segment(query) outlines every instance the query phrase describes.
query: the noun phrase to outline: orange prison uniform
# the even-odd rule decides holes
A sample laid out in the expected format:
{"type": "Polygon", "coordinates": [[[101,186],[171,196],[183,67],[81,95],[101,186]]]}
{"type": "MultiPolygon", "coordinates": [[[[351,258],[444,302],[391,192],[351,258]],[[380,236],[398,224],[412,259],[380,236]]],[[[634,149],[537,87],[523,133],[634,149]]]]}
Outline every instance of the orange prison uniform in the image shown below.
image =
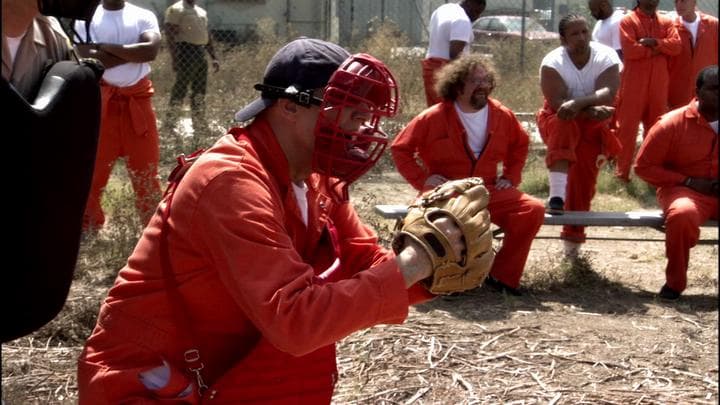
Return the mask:
{"type": "MultiPolygon", "coordinates": [[[[615,130],[610,128],[611,119],[600,121],[584,119],[564,120],[559,119],[546,100],[544,106],[536,115],[538,127],[542,140],[547,145],[546,164],[548,168],[558,160],[567,160],[570,164],[568,175],[565,204],[564,209],[574,211],[589,211],[591,207],[591,202],[594,197],[599,169],[596,163],[598,155],[602,154],[609,158],[616,156],[621,151],[621,146],[615,134],[615,130]]],[[[586,238],[584,227],[564,225],[560,238],[583,244],[586,238]]]]}
{"type": "Polygon", "coordinates": [[[166,403],[180,390],[153,394],[138,380],[138,372],[160,365],[163,358],[176,370],[183,369],[183,337],[192,334],[204,365],[203,378],[215,393],[213,403],[233,404],[330,403],[336,378],[335,342],[356,331],[381,323],[402,323],[408,315],[408,304],[433,297],[419,284],[408,290],[392,253],[379,246],[377,236],[361,222],[350,202],[338,203],[331,199],[324,179],[315,173],[307,180],[308,226],[303,221],[291,184],[287,160],[267,121],[260,115],[248,128],[235,128],[201,156],[187,172],[174,193],[169,214],[168,254],[177,289],[187,309],[189,325],[180,325],[171,317],[169,298],[162,272],[160,246],[162,218],[169,210],[165,197],[102,305],[97,324],[78,361],[79,404],[166,403]],[[340,266],[331,266],[338,258],[340,266]]]}
{"type": "Polygon", "coordinates": [[[443,99],[439,96],[435,90],[435,79],[434,75],[438,71],[450,61],[442,58],[437,58],[429,58],[421,60],[424,88],[425,90],[426,100],[428,107],[443,101],[443,99]]]}
{"type": "Polygon", "coordinates": [[[532,242],[544,219],[544,206],[541,201],[520,191],[516,188],[521,183],[521,173],[527,157],[529,138],[511,111],[494,99],[489,99],[488,130],[487,143],[479,158],[475,158],[467,142],[466,132],[452,101],[446,101],[428,108],[410,122],[396,137],[391,147],[392,157],[400,174],[416,189],[422,191],[427,178],[435,173],[450,179],[457,179],[474,176],[482,178],[490,193],[489,209],[492,222],[504,229],[505,237],[492,266],[491,275],[512,288],[518,288],[532,242]],[[510,181],[514,187],[500,190],[494,189],[498,175],[498,165],[502,163],[502,177],[510,181]],[[415,161],[416,154],[423,163],[415,161]]]}
{"type": "Polygon", "coordinates": [[[83,229],[97,229],[103,226],[105,218],[101,205],[102,192],[107,184],[115,161],[124,156],[135,195],[135,205],[140,213],[143,224],[147,224],[161,195],[160,185],[158,179],[159,141],[155,114],[152,107],[151,98],[154,93],[152,82],[146,77],[131,86],[127,87],[118,87],[110,85],[106,82],[101,82],[102,106],[100,135],[91,188],[83,220],[83,229]]]}
{"type": "Polygon", "coordinates": [[[617,160],[616,175],[628,180],[636,144],[638,125],[642,121],[645,134],[658,118],[667,111],[668,87],[669,82],[668,65],[669,56],[678,55],[681,47],[680,38],[675,27],[670,19],[657,13],[649,17],[636,8],[620,21],[620,36],[624,62],[616,114],[618,129],[618,136],[622,145],[622,150],[617,160]],[[645,37],[655,38],[659,44],[653,49],[640,45],[638,40],[645,37]]]}
{"type": "Polygon", "coordinates": [[[681,292],[686,289],[690,247],[696,246],[700,233],[699,226],[709,219],[718,219],[718,196],[711,196],[700,193],[682,185],[686,177],[697,177],[718,179],[718,136],[697,110],[696,100],[692,100],[688,105],[665,114],[651,129],[639,150],[635,167],[636,174],[656,188],[657,201],[664,212],[666,229],[665,246],[668,260],[666,270],[666,284],[675,291],[681,292]]]}
{"type": "Polygon", "coordinates": [[[674,109],[686,105],[695,95],[695,83],[699,72],[706,66],[718,64],[718,19],[712,16],[699,12],[699,22],[696,41],[693,47],[692,36],[682,22],[682,17],[678,16],[674,23],[681,39],[682,45],[680,54],[669,59],[669,71],[670,77],[668,99],[669,108],[674,109]]]}

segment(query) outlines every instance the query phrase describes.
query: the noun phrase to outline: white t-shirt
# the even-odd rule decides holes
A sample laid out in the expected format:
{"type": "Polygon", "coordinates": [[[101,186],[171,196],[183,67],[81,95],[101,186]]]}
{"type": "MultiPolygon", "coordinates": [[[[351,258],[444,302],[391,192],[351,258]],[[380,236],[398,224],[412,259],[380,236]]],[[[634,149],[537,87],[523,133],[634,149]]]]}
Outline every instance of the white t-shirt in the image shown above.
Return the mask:
{"type": "Polygon", "coordinates": [[[307,194],[308,188],[305,182],[301,182],[298,184],[292,181],[292,185],[294,193],[301,215],[304,224],[307,226],[308,222],[308,209],[307,194]]]}
{"type": "Polygon", "coordinates": [[[467,42],[463,52],[469,52],[470,46],[474,39],[474,35],[472,29],[472,24],[464,9],[460,5],[453,3],[447,3],[437,8],[432,14],[429,26],[429,43],[426,58],[437,58],[450,59],[450,41],[460,41],[467,42]]]}
{"type": "Polygon", "coordinates": [[[615,10],[610,17],[603,20],[598,20],[593,28],[592,37],[593,40],[608,46],[616,50],[620,50],[621,49],[619,24],[625,13],[624,10],[615,10]]]}
{"type": "MultiPolygon", "coordinates": [[[[140,42],[140,35],[146,32],[155,32],[161,34],[156,16],[150,11],[126,2],[121,10],[106,10],[100,5],[96,10],[91,23],[90,34],[93,42],[99,43],[122,44],[131,44],[140,42]]],[[[103,79],[112,85],[119,87],[128,87],[135,84],[151,72],[150,63],[126,63],[112,68],[106,69],[103,75],[103,79]]],[[[85,39],[85,23],[78,20],[75,24],[75,30],[84,42],[85,39]]]]}
{"type": "Polygon", "coordinates": [[[694,21],[692,22],[688,22],[683,19],[680,17],[684,26],[691,34],[693,47],[695,46],[699,25],[700,19],[700,15],[696,11],[696,17],[694,21]]]}
{"type": "Polygon", "coordinates": [[[598,42],[590,41],[591,54],[589,59],[582,69],[578,69],[570,58],[565,48],[561,46],[548,53],[543,59],[541,63],[541,68],[544,66],[550,67],[559,73],[568,88],[570,98],[575,98],[585,96],[591,94],[595,91],[595,84],[597,79],[602,73],[613,65],[617,65],[621,68],[622,64],[615,50],[598,42]]]}
{"type": "Polygon", "coordinates": [[[487,141],[487,131],[488,113],[489,109],[487,105],[479,111],[470,113],[463,112],[457,103],[454,103],[455,109],[466,131],[468,143],[476,159],[483,150],[487,141]]]}

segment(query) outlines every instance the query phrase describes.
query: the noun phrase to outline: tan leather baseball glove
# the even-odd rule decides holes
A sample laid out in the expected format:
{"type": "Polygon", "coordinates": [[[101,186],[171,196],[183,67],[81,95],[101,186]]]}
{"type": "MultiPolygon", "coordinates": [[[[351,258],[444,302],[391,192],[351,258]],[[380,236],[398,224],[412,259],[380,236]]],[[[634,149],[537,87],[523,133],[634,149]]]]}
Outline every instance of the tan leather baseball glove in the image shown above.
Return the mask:
{"type": "Polygon", "coordinates": [[[403,246],[406,238],[411,238],[420,244],[430,257],[433,265],[433,275],[422,281],[432,294],[447,294],[476,288],[482,283],[490,271],[495,255],[492,245],[492,233],[490,229],[490,215],[487,209],[489,194],[481,178],[472,177],[463,179],[449,181],[425,193],[413,204],[408,207],[408,213],[404,219],[400,230],[394,236],[392,245],[396,255],[403,246]],[[455,255],[448,237],[432,223],[440,216],[449,216],[462,231],[465,249],[459,257],[455,255]]]}

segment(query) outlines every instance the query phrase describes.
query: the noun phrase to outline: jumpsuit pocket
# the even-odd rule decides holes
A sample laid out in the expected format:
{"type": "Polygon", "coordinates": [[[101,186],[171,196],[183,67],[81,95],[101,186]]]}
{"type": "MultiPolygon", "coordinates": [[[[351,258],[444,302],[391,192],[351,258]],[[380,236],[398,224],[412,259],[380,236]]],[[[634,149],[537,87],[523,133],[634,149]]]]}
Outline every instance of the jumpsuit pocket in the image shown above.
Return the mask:
{"type": "MultiPolygon", "coordinates": [[[[141,375],[149,371],[163,367],[166,363],[161,361],[161,366],[148,366],[123,369],[119,368],[111,369],[104,365],[93,363],[80,359],[78,363],[77,377],[78,381],[79,405],[122,404],[199,404],[199,394],[193,379],[181,370],[168,365],[167,383],[163,387],[149,388],[143,382],[141,375]]],[[[154,378],[157,385],[158,377],[146,377],[146,380],[154,378]]]]}

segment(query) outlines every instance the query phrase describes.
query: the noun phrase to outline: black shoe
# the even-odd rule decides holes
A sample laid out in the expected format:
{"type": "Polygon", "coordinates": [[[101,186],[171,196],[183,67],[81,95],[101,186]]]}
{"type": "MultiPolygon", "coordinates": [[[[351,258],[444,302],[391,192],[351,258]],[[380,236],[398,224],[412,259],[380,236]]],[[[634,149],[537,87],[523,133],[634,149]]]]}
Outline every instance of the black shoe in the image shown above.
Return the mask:
{"type": "Polygon", "coordinates": [[[668,300],[676,300],[680,297],[681,293],[674,290],[667,286],[668,285],[663,285],[659,293],[660,298],[662,298],[668,300]]]}
{"type": "Polygon", "coordinates": [[[562,198],[556,196],[552,197],[547,201],[546,210],[547,213],[553,215],[562,215],[564,211],[564,202],[562,198]]]}
{"type": "Polygon", "coordinates": [[[503,292],[515,296],[522,296],[522,293],[517,289],[508,286],[491,276],[488,276],[484,282],[485,285],[499,292],[503,292]]]}

